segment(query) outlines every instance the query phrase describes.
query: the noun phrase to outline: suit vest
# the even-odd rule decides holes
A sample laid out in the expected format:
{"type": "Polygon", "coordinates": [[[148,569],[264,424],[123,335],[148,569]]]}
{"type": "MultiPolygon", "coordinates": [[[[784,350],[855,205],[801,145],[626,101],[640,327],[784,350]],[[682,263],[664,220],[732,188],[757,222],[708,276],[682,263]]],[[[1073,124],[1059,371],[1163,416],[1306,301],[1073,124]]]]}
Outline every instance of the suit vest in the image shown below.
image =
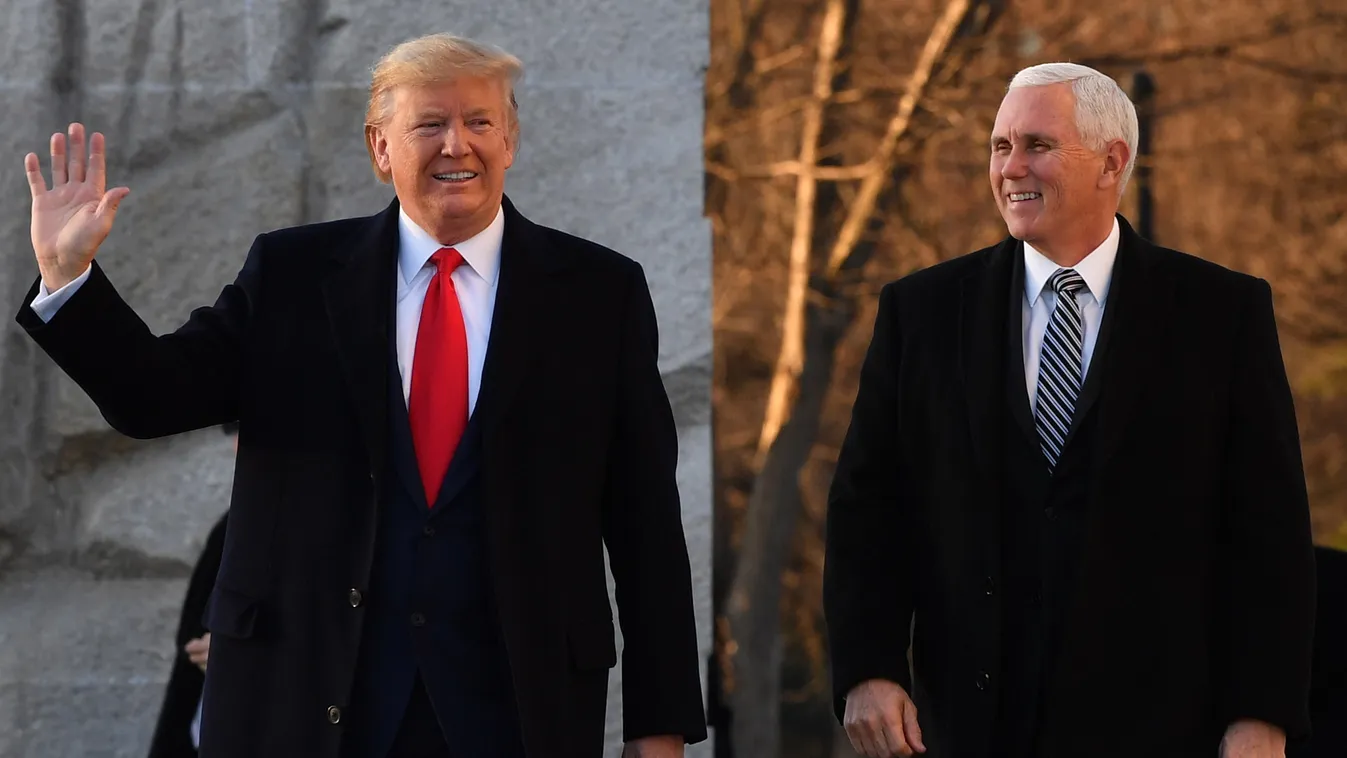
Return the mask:
{"type": "Polygon", "coordinates": [[[510,669],[495,607],[487,553],[486,512],[480,481],[482,441],[481,418],[474,412],[456,451],[433,508],[425,506],[396,359],[390,356],[390,435],[388,473],[380,495],[376,543],[358,662],[356,669],[344,756],[351,758],[383,758],[398,734],[418,672],[451,752],[457,758],[523,758],[522,739],[510,669]]]}

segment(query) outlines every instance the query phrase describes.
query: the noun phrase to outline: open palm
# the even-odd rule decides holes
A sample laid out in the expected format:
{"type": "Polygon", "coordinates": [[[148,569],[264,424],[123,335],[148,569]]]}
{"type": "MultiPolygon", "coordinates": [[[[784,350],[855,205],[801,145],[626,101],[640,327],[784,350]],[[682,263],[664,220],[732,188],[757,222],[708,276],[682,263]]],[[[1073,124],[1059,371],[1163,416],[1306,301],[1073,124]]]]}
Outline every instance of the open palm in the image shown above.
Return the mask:
{"type": "Polygon", "coordinates": [[[37,155],[31,152],[23,159],[32,196],[31,239],[43,281],[49,290],[54,290],[77,278],[85,270],[110,231],[120,202],[130,192],[125,186],[106,190],[106,160],[103,134],[95,133],[91,136],[86,166],[84,127],[75,122],[69,128],[68,153],[66,135],[56,134],[51,137],[51,186],[49,190],[44,180],[37,155]]]}

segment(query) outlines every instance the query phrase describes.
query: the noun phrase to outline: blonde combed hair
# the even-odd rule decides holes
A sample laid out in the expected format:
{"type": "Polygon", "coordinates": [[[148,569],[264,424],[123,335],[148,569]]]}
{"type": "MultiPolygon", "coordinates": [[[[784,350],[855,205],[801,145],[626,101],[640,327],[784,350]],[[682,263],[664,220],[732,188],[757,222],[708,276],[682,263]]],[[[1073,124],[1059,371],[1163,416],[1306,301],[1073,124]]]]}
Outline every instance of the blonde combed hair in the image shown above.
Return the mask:
{"type": "Polygon", "coordinates": [[[373,132],[386,124],[393,112],[393,98],[396,88],[407,86],[417,87],[447,82],[463,76],[493,79],[502,83],[508,104],[506,111],[508,138],[512,148],[517,149],[520,133],[517,103],[514,94],[514,87],[523,76],[523,65],[518,58],[493,45],[446,33],[436,33],[402,42],[385,54],[373,67],[365,123],[366,145],[373,171],[382,183],[390,183],[391,175],[380,169],[376,160],[373,143],[373,132]]]}

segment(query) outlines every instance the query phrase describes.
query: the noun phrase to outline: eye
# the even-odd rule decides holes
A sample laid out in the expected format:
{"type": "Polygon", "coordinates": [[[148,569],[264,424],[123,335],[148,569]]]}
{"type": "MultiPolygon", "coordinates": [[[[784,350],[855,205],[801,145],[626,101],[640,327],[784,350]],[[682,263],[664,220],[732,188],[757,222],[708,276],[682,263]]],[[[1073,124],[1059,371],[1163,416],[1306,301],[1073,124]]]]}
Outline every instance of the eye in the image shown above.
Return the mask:
{"type": "Polygon", "coordinates": [[[1045,151],[1051,149],[1050,145],[1042,141],[1034,142],[1034,149],[1038,151],[1045,151]]]}

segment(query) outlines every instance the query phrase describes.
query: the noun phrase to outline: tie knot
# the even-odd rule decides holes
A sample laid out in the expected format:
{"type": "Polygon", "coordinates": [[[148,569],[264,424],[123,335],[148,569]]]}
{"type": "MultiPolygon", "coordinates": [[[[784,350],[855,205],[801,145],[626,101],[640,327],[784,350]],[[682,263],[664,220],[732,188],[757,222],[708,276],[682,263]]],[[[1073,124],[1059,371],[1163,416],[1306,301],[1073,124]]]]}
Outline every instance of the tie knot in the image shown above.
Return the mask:
{"type": "Polygon", "coordinates": [[[1049,281],[1049,285],[1057,294],[1070,296],[1087,287],[1083,277],[1073,269],[1067,269],[1060,269],[1053,274],[1049,281]]]}
{"type": "Polygon", "coordinates": [[[431,257],[430,261],[436,266],[439,273],[446,274],[450,274],[460,265],[465,262],[462,256],[455,248],[443,247],[436,251],[431,257]]]}

